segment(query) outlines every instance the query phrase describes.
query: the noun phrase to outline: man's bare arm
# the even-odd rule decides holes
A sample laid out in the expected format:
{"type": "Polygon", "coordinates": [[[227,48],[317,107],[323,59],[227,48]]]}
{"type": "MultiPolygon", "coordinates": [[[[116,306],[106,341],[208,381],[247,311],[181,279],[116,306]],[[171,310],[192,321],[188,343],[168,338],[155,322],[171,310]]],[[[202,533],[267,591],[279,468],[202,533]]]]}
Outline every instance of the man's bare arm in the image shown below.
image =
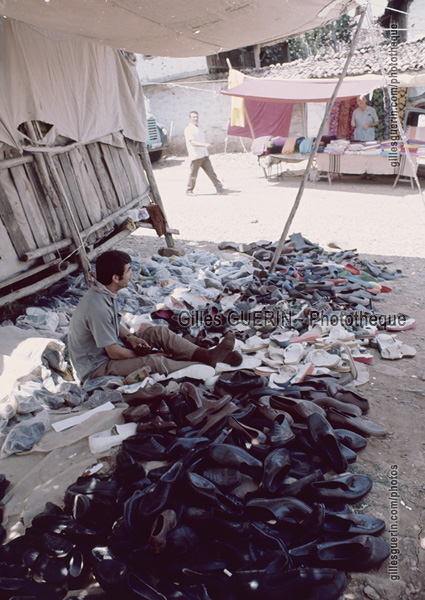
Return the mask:
{"type": "Polygon", "coordinates": [[[138,356],[133,350],[123,347],[118,344],[112,344],[104,348],[108,356],[112,360],[120,360],[125,359],[134,358],[138,356]]]}

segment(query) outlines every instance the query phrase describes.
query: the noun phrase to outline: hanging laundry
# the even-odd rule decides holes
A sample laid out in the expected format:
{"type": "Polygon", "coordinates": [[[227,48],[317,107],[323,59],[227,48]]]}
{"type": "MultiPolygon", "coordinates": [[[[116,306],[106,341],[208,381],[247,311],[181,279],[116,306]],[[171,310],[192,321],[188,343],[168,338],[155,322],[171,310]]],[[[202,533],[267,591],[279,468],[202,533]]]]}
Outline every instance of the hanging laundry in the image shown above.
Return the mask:
{"type": "Polygon", "coordinates": [[[388,139],[390,135],[390,117],[391,113],[390,106],[390,99],[387,90],[382,89],[378,89],[374,91],[372,99],[372,106],[376,111],[379,123],[375,128],[375,140],[382,141],[388,139]]]}
{"type": "Polygon", "coordinates": [[[337,136],[338,134],[339,115],[340,113],[341,103],[340,101],[336,101],[332,107],[329,119],[329,135],[332,136],[332,135],[337,136]]]}
{"type": "Polygon", "coordinates": [[[402,123],[403,126],[406,109],[407,97],[407,88],[403,88],[399,87],[398,89],[397,98],[397,107],[398,115],[401,125],[402,123]]]}
{"type": "Polygon", "coordinates": [[[349,134],[350,130],[350,99],[341,101],[338,126],[338,131],[337,133],[338,139],[348,139],[349,134]]]}

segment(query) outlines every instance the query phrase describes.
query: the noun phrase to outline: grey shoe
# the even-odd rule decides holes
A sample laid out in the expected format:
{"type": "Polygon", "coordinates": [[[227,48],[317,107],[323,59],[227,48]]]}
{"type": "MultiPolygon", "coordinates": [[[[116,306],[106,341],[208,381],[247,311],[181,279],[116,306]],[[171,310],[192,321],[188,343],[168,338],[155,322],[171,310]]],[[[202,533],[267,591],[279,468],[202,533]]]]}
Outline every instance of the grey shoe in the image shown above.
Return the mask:
{"type": "Polygon", "coordinates": [[[217,189],[217,194],[224,195],[228,193],[228,192],[229,191],[224,188],[221,188],[217,189]]]}

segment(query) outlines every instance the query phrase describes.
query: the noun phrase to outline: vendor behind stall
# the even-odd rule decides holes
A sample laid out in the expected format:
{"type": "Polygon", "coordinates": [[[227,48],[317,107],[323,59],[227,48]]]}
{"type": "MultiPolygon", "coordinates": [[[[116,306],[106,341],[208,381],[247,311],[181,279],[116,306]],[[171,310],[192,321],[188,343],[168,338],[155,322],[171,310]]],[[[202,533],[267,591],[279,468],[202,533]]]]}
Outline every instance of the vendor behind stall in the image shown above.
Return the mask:
{"type": "Polygon", "coordinates": [[[375,109],[368,105],[364,96],[359,96],[356,98],[358,107],[353,112],[351,125],[355,128],[354,133],[354,140],[361,141],[373,141],[375,138],[375,128],[379,123],[379,121],[375,109]]]}

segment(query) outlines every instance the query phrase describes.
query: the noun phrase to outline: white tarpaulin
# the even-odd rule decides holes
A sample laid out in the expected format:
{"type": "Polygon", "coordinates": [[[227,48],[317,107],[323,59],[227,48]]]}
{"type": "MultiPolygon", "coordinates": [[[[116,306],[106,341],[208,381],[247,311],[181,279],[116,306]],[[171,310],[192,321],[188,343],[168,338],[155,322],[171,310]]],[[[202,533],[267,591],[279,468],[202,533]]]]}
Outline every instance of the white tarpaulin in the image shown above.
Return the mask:
{"type": "Polygon", "coordinates": [[[64,351],[64,344],[53,337],[48,337],[42,336],[33,329],[27,330],[12,325],[1,327],[0,332],[1,345],[0,354],[0,404],[8,395],[13,390],[16,380],[31,373],[42,364],[42,358],[47,349],[51,349],[59,355],[64,351]]]}
{"type": "Polygon", "coordinates": [[[0,14],[55,33],[144,54],[178,57],[204,56],[249,45],[269,43],[322,25],[326,22],[336,19],[349,8],[357,5],[351,0],[161,0],[157,2],[150,0],[56,0],[49,2],[42,0],[0,0],[0,14]]]}
{"type": "Polygon", "coordinates": [[[86,143],[121,130],[127,138],[138,141],[146,141],[147,136],[146,119],[143,92],[135,68],[120,51],[104,46],[85,42],[80,39],[57,39],[51,34],[39,31],[23,23],[9,19],[0,19],[0,141],[17,148],[24,142],[24,136],[18,129],[20,124],[30,120],[37,120],[53,125],[46,142],[52,143],[58,134],[77,142],[86,143]]]}

